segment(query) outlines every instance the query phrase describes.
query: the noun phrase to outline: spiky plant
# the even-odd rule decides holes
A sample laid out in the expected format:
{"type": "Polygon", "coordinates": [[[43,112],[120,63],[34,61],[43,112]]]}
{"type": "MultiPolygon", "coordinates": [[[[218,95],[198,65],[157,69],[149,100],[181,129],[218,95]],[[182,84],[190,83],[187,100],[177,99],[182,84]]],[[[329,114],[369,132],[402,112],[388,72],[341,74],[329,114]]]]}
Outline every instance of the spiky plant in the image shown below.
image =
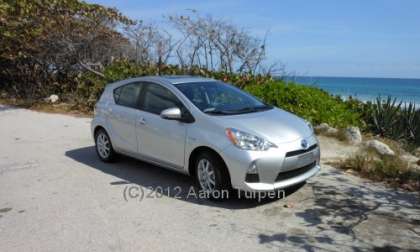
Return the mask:
{"type": "Polygon", "coordinates": [[[382,99],[381,97],[376,98],[376,102],[373,106],[372,115],[374,126],[374,131],[382,136],[385,136],[396,139],[402,138],[404,134],[400,130],[400,114],[402,102],[397,103],[397,98],[392,99],[390,96],[386,99],[382,99]]]}
{"type": "Polygon", "coordinates": [[[420,132],[417,130],[420,130],[419,126],[420,122],[419,112],[418,114],[417,111],[416,106],[414,103],[410,102],[407,105],[407,102],[403,108],[402,107],[401,114],[401,118],[400,122],[406,138],[410,141],[414,141],[416,137],[420,132]]]}

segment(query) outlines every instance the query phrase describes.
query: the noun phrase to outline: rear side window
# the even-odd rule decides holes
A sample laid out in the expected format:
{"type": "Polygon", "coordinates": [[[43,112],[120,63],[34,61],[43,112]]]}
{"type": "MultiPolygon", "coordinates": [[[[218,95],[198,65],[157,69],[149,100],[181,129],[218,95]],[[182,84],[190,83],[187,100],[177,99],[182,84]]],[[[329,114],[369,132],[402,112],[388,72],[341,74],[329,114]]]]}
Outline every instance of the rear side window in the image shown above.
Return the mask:
{"type": "Polygon", "coordinates": [[[161,86],[157,84],[149,83],[145,88],[141,109],[148,112],[156,114],[160,114],[164,110],[169,108],[178,107],[182,109],[182,104],[174,94],[166,88],[161,86]]]}
{"type": "Polygon", "coordinates": [[[115,89],[114,92],[114,97],[115,103],[119,105],[124,106],[135,108],[138,108],[138,102],[141,91],[141,84],[139,83],[132,83],[120,87],[115,89]]]}

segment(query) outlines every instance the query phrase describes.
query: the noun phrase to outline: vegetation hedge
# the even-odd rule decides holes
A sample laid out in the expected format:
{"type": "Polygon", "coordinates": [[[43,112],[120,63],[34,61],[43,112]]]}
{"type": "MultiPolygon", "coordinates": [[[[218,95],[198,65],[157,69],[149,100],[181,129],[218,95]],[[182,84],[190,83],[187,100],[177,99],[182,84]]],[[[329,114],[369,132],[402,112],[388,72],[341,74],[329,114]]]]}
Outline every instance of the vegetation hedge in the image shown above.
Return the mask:
{"type": "Polygon", "coordinates": [[[210,71],[199,67],[183,68],[177,65],[163,65],[159,66],[155,65],[140,65],[128,60],[118,60],[106,66],[103,71],[104,77],[102,77],[90,72],[86,72],[78,77],[77,82],[78,82],[77,93],[75,97],[74,97],[79,104],[92,108],[97,99],[102,92],[106,84],[125,79],[144,76],[163,75],[190,75],[208,77],[224,81],[235,85],[242,88],[249,85],[261,85],[273,79],[269,76],[265,75],[235,74],[219,71],[210,71]]]}
{"type": "Polygon", "coordinates": [[[181,75],[183,74],[196,75],[218,79],[235,85],[258,97],[267,103],[284,109],[303,117],[315,124],[325,122],[338,127],[344,127],[350,125],[360,125],[359,114],[348,109],[346,104],[340,99],[336,98],[321,90],[316,88],[294,84],[287,84],[281,80],[275,80],[268,76],[244,74],[230,74],[223,72],[213,72],[198,68],[184,69],[177,66],[171,65],[164,66],[159,68],[155,66],[141,66],[129,61],[122,60],[113,63],[105,68],[103,72],[105,77],[98,76],[91,73],[87,73],[81,76],[79,80],[78,93],[77,97],[80,104],[87,106],[91,108],[96,101],[106,84],[120,80],[135,77],[150,75],[181,75]]]}
{"type": "Polygon", "coordinates": [[[245,90],[261,99],[265,102],[284,109],[298,115],[315,124],[326,123],[336,127],[344,127],[352,125],[362,126],[359,113],[348,108],[347,104],[338,97],[334,97],[322,90],[314,87],[300,85],[277,80],[273,80],[263,85],[250,85],[245,87],[245,90]]]}

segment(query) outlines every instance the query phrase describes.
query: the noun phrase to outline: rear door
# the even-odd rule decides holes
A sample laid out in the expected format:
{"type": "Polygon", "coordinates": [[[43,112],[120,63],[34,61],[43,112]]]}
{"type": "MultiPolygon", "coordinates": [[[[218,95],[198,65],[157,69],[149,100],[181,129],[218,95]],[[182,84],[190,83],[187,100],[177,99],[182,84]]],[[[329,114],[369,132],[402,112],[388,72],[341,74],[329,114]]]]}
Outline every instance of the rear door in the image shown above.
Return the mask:
{"type": "Polygon", "coordinates": [[[160,113],[164,110],[169,108],[178,107],[183,111],[185,108],[176,96],[168,89],[161,85],[153,83],[146,83],[143,88],[140,104],[141,115],[136,129],[138,133],[139,147],[139,153],[146,158],[180,169],[184,166],[185,141],[188,124],[175,120],[167,120],[160,117],[160,113]]]}
{"type": "Polygon", "coordinates": [[[114,89],[113,97],[114,95],[115,104],[111,105],[111,112],[109,118],[109,122],[111,126],[111,137],[113,142],[114,148],[127,153],[134,154],[138,153],[138,145],[136,133],[136,123],[139,115],[138,106],[139,98],[142,87],[140,82],[133,82],[114,89]]]}

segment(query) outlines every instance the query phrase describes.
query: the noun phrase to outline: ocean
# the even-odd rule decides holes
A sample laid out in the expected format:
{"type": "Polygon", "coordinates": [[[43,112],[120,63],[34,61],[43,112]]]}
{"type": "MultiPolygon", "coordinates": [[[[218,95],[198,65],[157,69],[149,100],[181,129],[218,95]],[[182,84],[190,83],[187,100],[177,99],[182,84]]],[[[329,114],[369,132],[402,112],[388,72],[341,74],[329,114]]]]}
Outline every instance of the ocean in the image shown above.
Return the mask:
{"type": "Polygon", "coordinates": [[[313,86],[320,88],[334,95],[338,95],[345,99],[351,96],[362,101],[374,101],[379,95],[383,98],[390,96],[397,98],[398,101],[409,102],[413,102],[418,105],[415,107],[420,107],[420,79],[408,79],[386,78],[371,78],[349,77],[314,77],[299,76],[295,77],[290,77],[286,79],[302,84],[313,86]]]}

